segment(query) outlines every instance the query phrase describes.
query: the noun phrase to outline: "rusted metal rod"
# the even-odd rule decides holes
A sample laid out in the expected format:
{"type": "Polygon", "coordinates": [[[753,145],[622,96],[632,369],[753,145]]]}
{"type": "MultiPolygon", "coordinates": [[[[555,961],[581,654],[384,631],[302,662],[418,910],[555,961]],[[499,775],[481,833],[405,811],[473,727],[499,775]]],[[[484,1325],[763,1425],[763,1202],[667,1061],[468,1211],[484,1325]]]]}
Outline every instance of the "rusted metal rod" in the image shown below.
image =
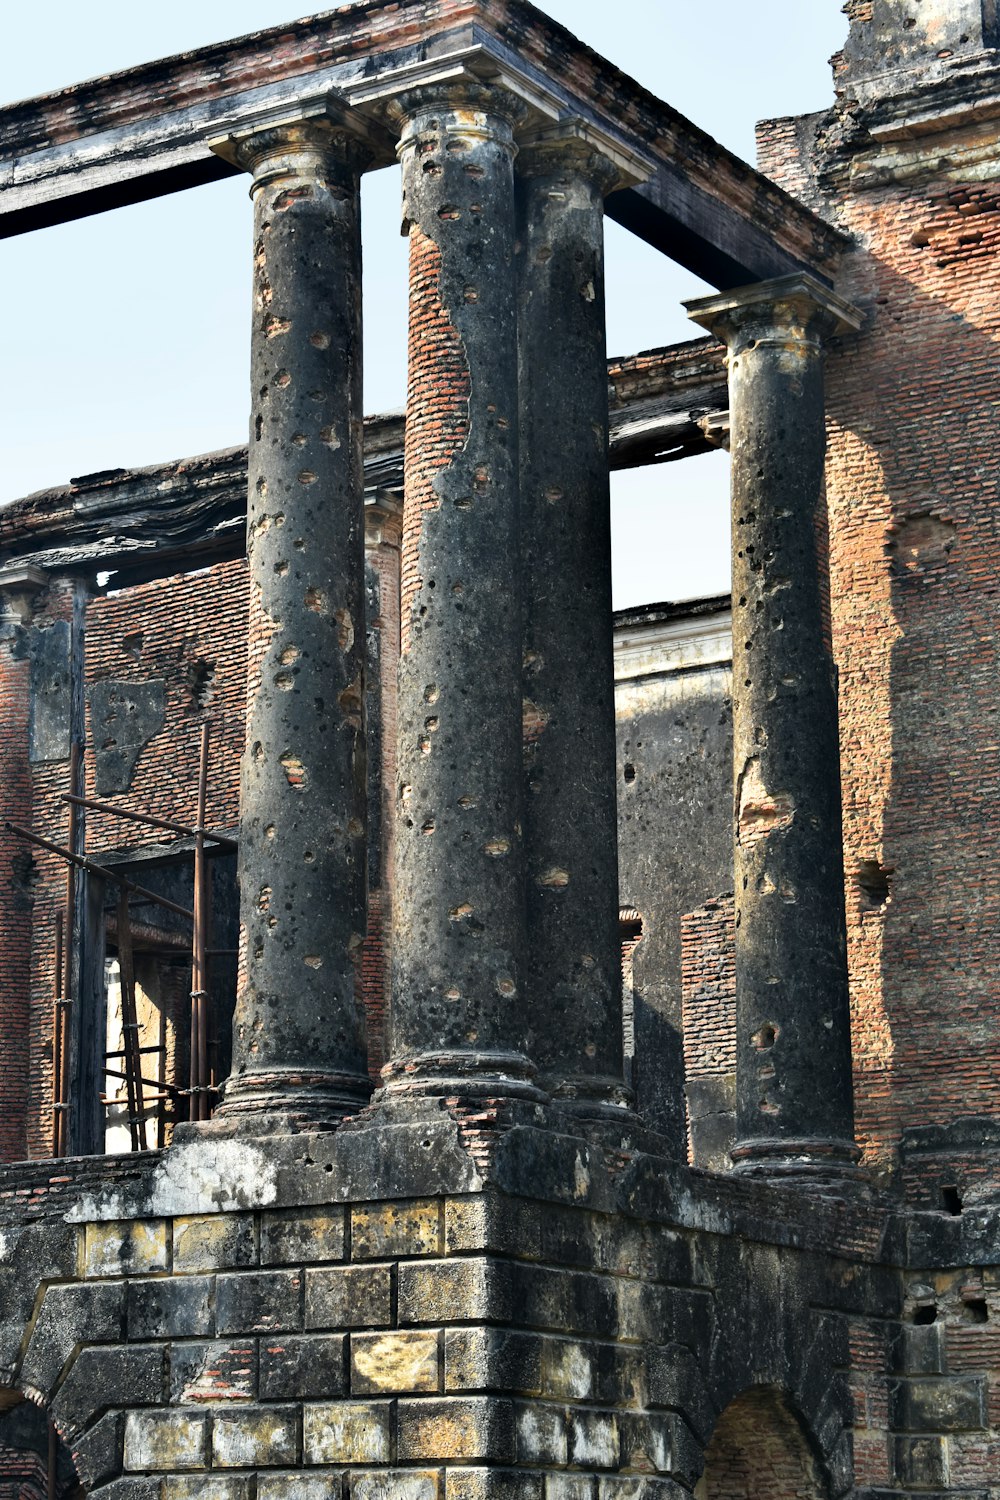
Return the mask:
{"type": "Polygon", "coordinates": [[[221,846],[234,851],[238,849],[237,841],[204,827],[193,827],[176,821],[147,814],[142,814],[92,798],[64,794],[62,800],[94,810],[107,813],[125,819],[189,836],[197,836],[199,832],[221,846]]]}
{"type": "MultiPolygon", "coordinates": [[[[151,1079],[141,1075],[139,1081],[146,1087],[158,1090],[167,1090],[171,1095],[183,1092],[176,1086],[157,1079],[151,1079]]],[[[131,1076],[127,1071],[105,1067],[104,1071],[106,1077],[117,1078],[127,1082],[131,1076]]]]}
{"type": "Polygon", "coordinates": [[[58,1450],[58,1435],[54,1425],[49,1419],[48,1424],[48,1434],[46,1472],[46,1492],[47,1500],[56,1500],[57,1490],[58,1450]]]}
{"type": "Polygon", "coordinates": [[[193,1121],[209,1119],[208,1097],[205,1091],[208,1079],[206,963],[206,923],[207,915],[204,822],[206,813],[209,726],[206,720],[201,727],[194,860],[191,1007],[190,1077],[191,1099],[190,1117],[193,1121]]]}
{"type": "MultiPolygon", "coordinates": [[[[99,1096],[99,1102],[107,1109],[128,1102],[116,1096],[110,1096],[102,1092],[99,1096]]],[[[174,1093],[167,1092],[147,1096],[147,1102],[156,1103],[162,1100],[170,1100],[174,1097],[174,1093]]],[[[127,1123],[132,1124],[132,1117],[127,1117],[127,1123]]],[[[174,1091],[179,1094],[184,1091],[174,1091]]]]}
{"type": "Polygon", "coordinates": [[[123,1030],[125,1053],[125,1076],[132,1150],[147,1150],[141,1063],[138,1047],[138,1026],[134,966],[129,919],[127,891],[119,887],[117,906],[117,937],[123,1030]]]}
{"type": "Polygon", "coordinates": [[[62,1019],[65,1007],[62,986],[64,956],[63,931],[64,911],[60,909],[56,911],[55,928],[55,968],[53,1006],[53,1068],[52,1105],[53,1109],[52,1130],[52,1156],[59,1156],[61,1111],[59,1107],[62,1093],[62,1049],[61,1045],[62,1019]]]}
{"type": "Polygon", "coordinates": [[[78,868],[111,881],[128,891],[191,920],[193,916],[193,911],[171,901],[157,893],[129,880],[113,869],[101,865],[52,842],[8,819],[3,819],[3,825],[5,829],[70,862],[78,868]]]}
{"type": "MultiPolygon", "coordinates": [[[[72,1004],[76,882],[76,868],[73,861],[68,861],[66,872],[66,890],[63,927],[62,992],[57,1010],[59,1021],[53,1041],[54,1071],[59,1081],[55,1113],[55,1156],[64,1156],[67,1148],[68,1113],[64,1107],[68,1102],[68,1040],[71,1008],[72,1004]]],[[[70,793],[75,794],[79,785],[80,747],[74,740],[70,750],[70,793]]],[[[69,813],[68,843],[69,851],[75,856],[79,824],[79,810],[71,805],[69,813]]]]}

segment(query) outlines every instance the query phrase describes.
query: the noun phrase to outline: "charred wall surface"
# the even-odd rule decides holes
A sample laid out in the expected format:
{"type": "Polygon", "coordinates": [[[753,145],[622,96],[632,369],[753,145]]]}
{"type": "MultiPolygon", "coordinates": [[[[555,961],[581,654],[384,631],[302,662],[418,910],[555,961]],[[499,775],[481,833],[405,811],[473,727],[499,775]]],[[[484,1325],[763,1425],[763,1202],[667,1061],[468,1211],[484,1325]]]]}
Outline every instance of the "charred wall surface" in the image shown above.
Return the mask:
{"type": "MultiPolygon", "coordinates": [[[[635,1024],[633,1081],[640,1115],[654,1128],[676,1140],[685,1134],[685,1039],[682,1010],[681,928],[683,914],[733,886],[730,823],[732,745],[729,660],[731,653],[729,600],[722,598],[700,601],[697,606],[656,606],[616,614],[616,693],[620,906],[636,910],[643,927],[631,958],[635,1024]]],[[[698,1118],[718,1107],[702,1086],[687,1079],[687,1106],[698,1118]]]]}

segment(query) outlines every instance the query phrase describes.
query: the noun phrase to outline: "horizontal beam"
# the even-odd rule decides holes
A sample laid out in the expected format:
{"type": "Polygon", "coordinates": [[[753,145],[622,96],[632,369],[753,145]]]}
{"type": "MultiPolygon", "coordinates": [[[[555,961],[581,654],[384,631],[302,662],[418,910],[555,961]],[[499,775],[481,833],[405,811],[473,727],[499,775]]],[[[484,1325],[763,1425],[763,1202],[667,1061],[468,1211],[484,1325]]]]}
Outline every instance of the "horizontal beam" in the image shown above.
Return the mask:
{"type": "MultiPolygon", "coordinates": [[[[556,117],[574,116],[648,162],[651,180],[613,195],[608,211],[627,228],[720,288],[804,269],[827,278],[846,240],[838,232],[523,0],[366,0],[356,5],[100,78],[0,110],[0,237],[14,235],[220,179],[233,170],[211,152],[208,141],[260,115],[330,96],[363,96],[365,88],[472,53],[518,72],[530,98],[543,99],[556,117]]],[[[374,166],[391,160],[391,142],[376,142],[374,166]]]]}
{"type": "MultiPolygon", "coordinates": [[[[240,557],[245,553],[247,449],[235,448],[137,471],[114,470],[78,478],[63,486],[39,492],[0,508],[0,552],[7,568],[36,567],[44,572],[115,573],[116,588],[240,557]]],[[[722,346],[708,338],[608,363],[611,467],[626,468],[708,450],[698,419],[724,406],[727,398],[722,346]]],[[[399,413],[365,419],[365,487],[372,496],[403,489],[404,419],[399,413]]]]}

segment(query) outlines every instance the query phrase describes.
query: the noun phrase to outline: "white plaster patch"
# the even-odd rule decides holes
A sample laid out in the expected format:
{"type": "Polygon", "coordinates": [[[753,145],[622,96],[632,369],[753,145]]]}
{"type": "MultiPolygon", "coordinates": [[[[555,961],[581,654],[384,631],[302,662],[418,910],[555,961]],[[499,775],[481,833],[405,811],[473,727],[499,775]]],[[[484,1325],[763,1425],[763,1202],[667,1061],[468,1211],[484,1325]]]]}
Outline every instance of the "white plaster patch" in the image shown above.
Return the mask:
{"type": "Polygon", "coordinates": [[[152,1216],[170,1217],[267,1206],[276,1202],[278,1166],[259,1148],[238,1140],[217,1140],[178,1144],[164,1152],[152,1175],[148,1193],[139,1194],[102,1191],[99,1195],[86,1194],[66,1213],[67,1222],[94,1222],[152,1216]]]}

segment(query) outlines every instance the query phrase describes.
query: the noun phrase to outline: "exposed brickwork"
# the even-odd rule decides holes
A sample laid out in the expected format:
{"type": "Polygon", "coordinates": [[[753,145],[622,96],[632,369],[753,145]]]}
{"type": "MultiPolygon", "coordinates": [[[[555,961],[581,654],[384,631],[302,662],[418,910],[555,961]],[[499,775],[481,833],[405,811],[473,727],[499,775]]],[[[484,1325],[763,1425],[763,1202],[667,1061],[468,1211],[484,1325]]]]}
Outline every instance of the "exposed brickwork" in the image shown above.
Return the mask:
{"type": "Polygon", "coordinates": [[[720,897],[681,917],[682,1006],[686,1078],[729,1076],[734,1072],[736,1052],[734,995],[735,981],[733,945],[734,902],[731,894],[720,897]]]}
{"type": "Polygon", "coordinates": [[[360,969],[360,985],[365,1007],[369,1073],[376,1080],[387,1057],[387,1023],[386,1000],[388,919],[386,908],[389,893],[379,889],[369,891],[367,914],[367,932],[362,951],[360,969]]]}
{"type": "Polygon", "coordinates": [[[820,1488],[814,1459],[801,1429],[777,1392],[762,1390],[745,1393],[730,1406],[716,1428],[705,1456],[704,1500],[742,1500],[765,1494],[784,1500],[812,1500],[820,1488]]]}
{"type": "MultiPolygon", "coordinates": [[[[141,751],[131,786],[120,798],[124,806],[191,824],[195,821],[201,721],[207,717],[211,724],[208,799],[213,827],[224,829],[237,825],[239,810],[239,763],[243,748],[248,642],[253,660],[257,659],[258,636],[247,624],[247,570],[244,562],[235,562],[94,599],[87,612],[87,683],[109,679],[141,683],[161,679],[166,682],[166,713],[162,731],[141,751]]],[[[154,841],[150,830],[92,813],[89,834],[92,846],[140,847],[154,841]]],[[[88,787],[93,787],[92,755],[88,760],[88,787]]]]}
{"type": "Polygon", "coordinates": [[[408,380],[407,410],[411,413],[406,429],[405,484],[407,500],[403,526],[400,595],[401,652],[408,650],[413,598],[421,583],[420,545],[423,513],[442,504],[433,482],[438,471],[446,469],[461,451],[469,434],[468,405],[471,386],[467,360],[460,335],[440,297],[441,251],[438,244],[414,225],[410,229],[409,287],[408,380]]]}
{"type": "Polygon", "coordinates": [[[729,1151],[735,1140],[736,1042],[734,900],[727,893],[680,917],[681,991],[685,1086],[687,1157],[692,1164],[720,1171],[730,1170],[729,1151]]]}
{"type": "Polygon", "coordinates": [[[45,1500],[47,1479],[46,1467],[37,1455],[0,1446],[0,1500],[45,1500]]]}

